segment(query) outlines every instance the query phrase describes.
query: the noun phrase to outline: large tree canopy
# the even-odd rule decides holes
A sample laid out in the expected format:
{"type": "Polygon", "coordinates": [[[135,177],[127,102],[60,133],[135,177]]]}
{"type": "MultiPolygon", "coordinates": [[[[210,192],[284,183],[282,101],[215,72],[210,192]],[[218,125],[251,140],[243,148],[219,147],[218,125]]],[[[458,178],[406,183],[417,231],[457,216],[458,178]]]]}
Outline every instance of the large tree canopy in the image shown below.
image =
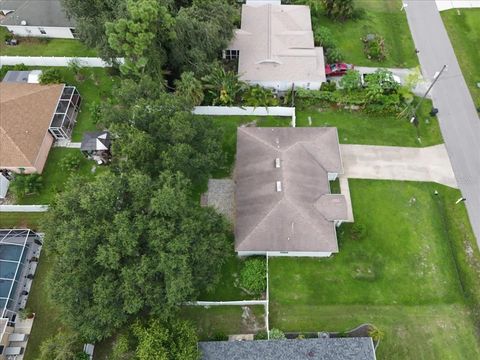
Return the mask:
{"type": "Polygon", "coordinates": [[[229,248],[228,239],[228,226],[221,216],[209,208],[202,208],[191,202],[189,181],[179,173],[164,172],[155,180],[146,175],[133,172],[119,175],[107,172],[98,175],[92,182],[85,182],[80,179],[72,179],[67,190],[52,203],[47,216],[45,245],[47,252],[52,254],[53,264],[48,284],[52,298],[62,311],[62,318],[86,340],[95,341],[109,336],[133,317],[142,313],[148,313],[163,319],[167,319],[182,302],[194,299],[200,290],[210,286],[216,281],[223,255],[229,248]]]}
{"type": "Polygon", "coordinates": [[[218,58],[222,50],[226,48],[233,34],[235,15],[235,8],[224,0],[195,0],[191,7],[180,9],[176,18],[175,27],[175,38],[171,43],[170,66],[179,72],[186,71],[192,71],[197,74],[201,75],[205,75],[209,64],[213,61],[218,58]]]}
{"type": "Polygon", "coordinates": [[[113,146],[113,152],[118,164],[124,172],[139,169],[155,177],[160,171],[168,170],[175,172],[180,171],[193,181],[205,180],[210,173],[224,164],[224,156],[221,146],[222,133],[218,127],[213,126],[212,121],[204,117],[195,116],[191,114],[191,104],[182,97],[159,90],[159,85],[145,79],[137,83],[130,80],[124,81],[116,93],[118,97],[118,103],[105,105],[102,111],[103,123],[110,127],[117,138],[113,146]],[[140,94],[137,98],[134,93],[140,94]],[[146,94],[150,88],[150,94],[146,94]]]}

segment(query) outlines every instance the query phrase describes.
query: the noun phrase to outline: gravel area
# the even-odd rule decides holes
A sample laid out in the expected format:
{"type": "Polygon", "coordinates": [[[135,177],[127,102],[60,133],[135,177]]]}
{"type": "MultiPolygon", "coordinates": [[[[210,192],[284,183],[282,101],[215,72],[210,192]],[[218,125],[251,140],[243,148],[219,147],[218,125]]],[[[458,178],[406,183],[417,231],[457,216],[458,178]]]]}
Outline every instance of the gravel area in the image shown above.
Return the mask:
{"type": "Polygon", "coordinates": [[[234,219],[234,181],[230,179],[210,179],[208,183],[207,201],[207,205],[214,207],[217,211],[225,216],[233,223],[234,219]]]}

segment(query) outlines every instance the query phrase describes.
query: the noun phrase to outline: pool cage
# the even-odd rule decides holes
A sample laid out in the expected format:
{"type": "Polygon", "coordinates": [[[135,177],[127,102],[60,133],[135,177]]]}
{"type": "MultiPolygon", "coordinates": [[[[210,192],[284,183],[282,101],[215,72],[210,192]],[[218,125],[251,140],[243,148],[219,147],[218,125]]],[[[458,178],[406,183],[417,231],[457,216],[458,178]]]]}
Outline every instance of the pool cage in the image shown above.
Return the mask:
{"type": "Polygon", "coordinates": [[[34,273],[37,265],[41,244],[41,237],[30,229],[0,229],[0,304],[1,318],[7,320],[10,327],[14,325],[18,310],[25,307],[34,273]]]}
{"type": "Polygon", "coordinates": [[[63,139],[70,139],[79,109],[81,101],[81,97],[75,86],[65,86],[59,100],[49,128],[49,130],[56,140],[63,139]]]}

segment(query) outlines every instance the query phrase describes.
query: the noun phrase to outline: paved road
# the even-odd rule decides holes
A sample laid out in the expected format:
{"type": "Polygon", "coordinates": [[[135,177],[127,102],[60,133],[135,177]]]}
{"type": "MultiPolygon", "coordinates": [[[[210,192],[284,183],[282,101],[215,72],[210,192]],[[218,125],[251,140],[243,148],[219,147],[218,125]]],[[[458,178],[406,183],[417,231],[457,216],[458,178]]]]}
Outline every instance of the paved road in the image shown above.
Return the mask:
{"type": "Polygon", "coordinates": [[[402,180],[413,181],[430,181],[453,187],[458,187],[455,178],[444,144],[422,148],[384,146],[354,145],[340,144],[344,169],[343,176],[349,178],[374,179],[402,180]]]}
{"type": "Polygon", "coordinates": [[[434,75],[444,64],[448,65],[448,69],[439,80],[432,91],[432,99],[439,112],[438,116],[441,129],[458,185],[463,195],[473,229],[480,246],[480,120],[462,74],[449,39],[434,0],[405,0],[408,6],[406,10],[408,21],[416,47],[419,51],[419,60],[424,77],[431,80],[434,75]]]}

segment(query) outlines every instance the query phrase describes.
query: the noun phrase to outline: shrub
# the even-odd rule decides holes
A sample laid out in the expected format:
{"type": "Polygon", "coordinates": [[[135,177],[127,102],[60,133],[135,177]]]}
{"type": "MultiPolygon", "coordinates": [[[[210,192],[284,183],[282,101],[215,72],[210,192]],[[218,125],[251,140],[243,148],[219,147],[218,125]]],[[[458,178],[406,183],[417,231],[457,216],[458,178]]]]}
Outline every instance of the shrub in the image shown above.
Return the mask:
{"type": "Polygon", "coordinates": [[[381,61],[386,60],[386,52],[384,42],[384,38],[376,34],[367,34],[362,40],[364,43],[364,52],[367,58],[372,60],[381,61]]]}
{"type": "Polygon", "coordinates": [[[368,335],[375,341],[377,342],[383,339],[384,335],[383,331],[372,325],[369,329],[368,331],[368,335]]]}
{"type": "Polygon", "coordinates": [[[326,82],[322,83],[320,90],[323,91],[334,92],[337,88],[337,83],[334,81],[329,81],[331,82],[326,82]]]}
{"type": "Polygon", "coordinates": [[[269,333],[270,339],[271,340],[282,340],[286,339],[285,333],[280,330],[275,328],[272,328],[269,333]]]}
{"type": "Polygon", "coordinates": [[[80,165],[83,158],[82,154],[78,151],[79,152],[70,153],[64,157],[60,160],[59,165],[61,169],[67,172],[78,169],[80,165]]]}
{"type": "Polygon", "coordinates": [[[363,239],[366,235],[367,233],[367,229],[365,225],[360,223],[356,223],[352,226],[351,235],[352,239],[357,240],[363,239]]]}
{"type": "Polygon", "coordinates": [[[39,174],[17,174],[14,179],[11,183],[9,188],[16,199],[21,198],[25,196],[25,195],[38,193],[41,189],[43,185],[42,179],[39,174]]]}
{"type": "Polygon", "coordinates": [[[254,336],[254,339],[257,340],[266,340],[268,339],[268,335],[266,331],[261,331],[257,332],[254,336]]]}
{"type": "Polygon", "coordinates": [[[226,334],[219,332],[220,333],[215,333],[213,336],[212,340],[215,341],[224,341],[228,340],[228,336],[226,334]]]}
{"type": "Polygon", "coordinates": [[[266,287],[266,261],[262,258],[253,258],[245,261],[245,263],[240,275],[240,283],[243,288],[252,293],[256,295],[259,295],[265,291],[266,287]]]}
{"type": "Polygon", "coordinates": [[[326,27],[322,26],[321,26],[314,30],[314,36],[315,44],[324,48],[335,48],[336,46],[335,41],[333,37],[333,35],[330,29],[326,27]]]}
{"type": "Polygon", "coordinates": [[[39,79],[41,84],[46,84],[63,83],[64,81],[62,75],[59,70],[60,69],[54,68],[49,68],[47,69],[42,71],[42,74],[40,75],[40,79],[39,79]]]}
{"type": "Polygon", "coordinates": [[[337,48],[328,48],[325,53],[326,58],[329,63],[341,62],[343,59],[343,55],[339,49],[337,48]]]}
{"type": "Polygon", "coordinates": [[[348,92],[354,91],[360,89],[361,85],[361,76],[358,70],[348,70],[344,76],[341,79],[339,84],[341,88],[348,92]]]}

